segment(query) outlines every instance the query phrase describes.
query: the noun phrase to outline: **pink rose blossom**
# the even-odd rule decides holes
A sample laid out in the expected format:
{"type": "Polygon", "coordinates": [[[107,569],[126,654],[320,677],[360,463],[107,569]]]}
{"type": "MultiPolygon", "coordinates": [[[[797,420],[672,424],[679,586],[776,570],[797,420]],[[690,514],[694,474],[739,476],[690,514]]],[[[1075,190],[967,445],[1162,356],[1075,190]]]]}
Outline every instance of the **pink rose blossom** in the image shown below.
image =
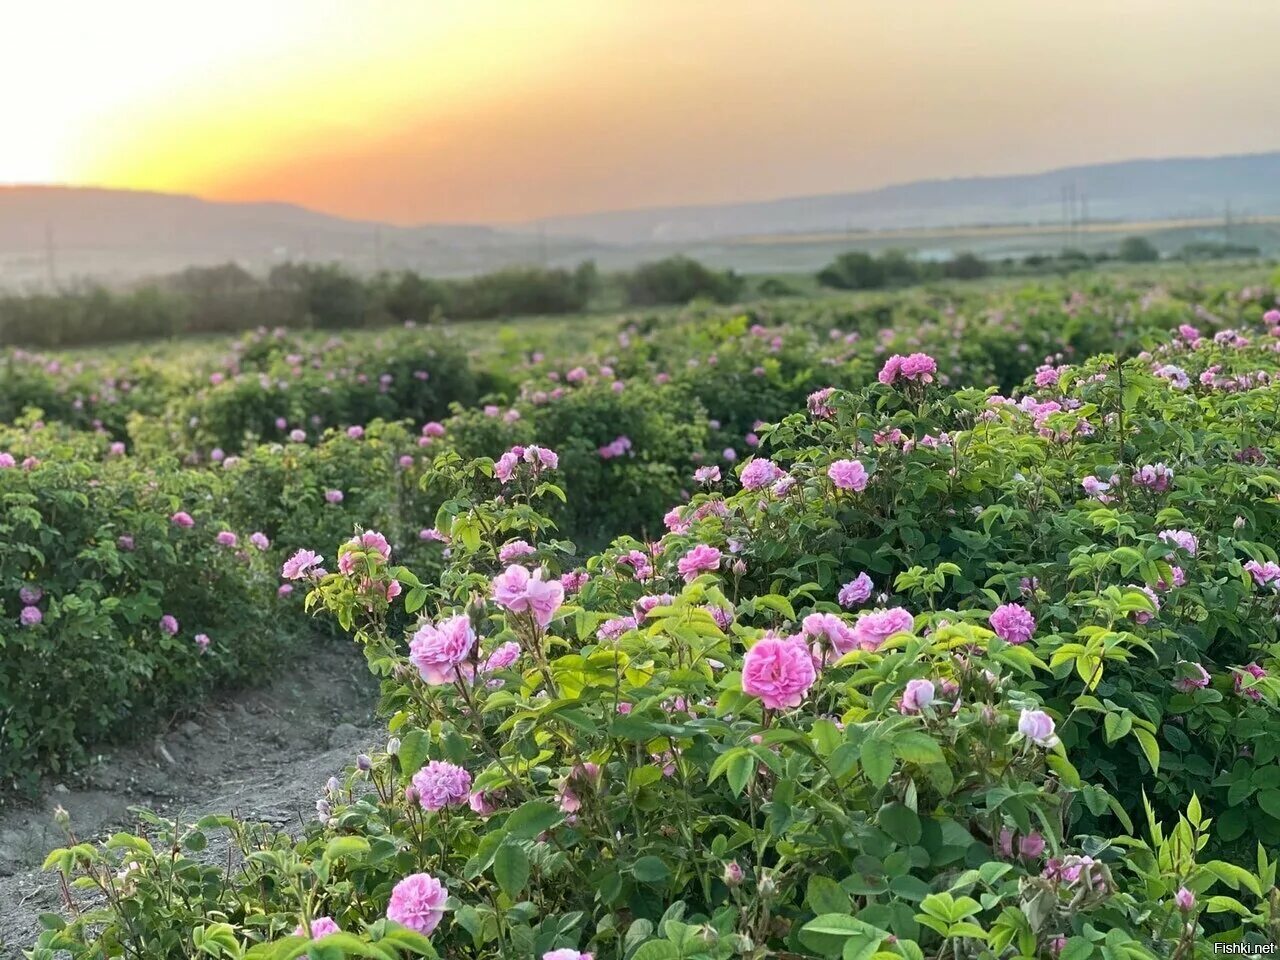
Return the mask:
{"type": "Polygon", "coordinates": [[[866,488],[868,481],[868,475],[866,469],[860,461],[847,459],[836,461],[829,466],[827,474],[837,488],[844,490],[852,490],[856,492],[862,492],[866,488]]]}
{"type": "Polygon", "coordinates": [[[900,712],[905,715],[917,714],[931,705],[935,697],[935,685],[928,679],[915,678],[907,682],[899,707],[900,712]]]}
{"type": "Polygon", "coordinates": [[[1253,700],[1260,700],[1262,696],[1262,690],[1254,686],[1246,686],[1243,674],[1248,674],[1254,681],[1267,676],[1267,672],[1254,661],[1242,667],[1236,669],[1233,682],[1234,691],[1253,700]]]}
{"type": "Polygon", "coordinates": [[[791,639],[765,637],[753,645],[744,656],[742,675],[742,688],[745,693],[759,698],[767,709],[775,710],[798,706],[816,679],[816,672],[811,656],[803,644],[791,639]]]}
{"type": "MultiPolygon", "coordinates": [[[[310,922],[310,939],[319,940],[331,934],[341,932],[339,925],[332,919],[326,916],[313,918],[310,922]]],[[[294,936],[307,936],[307,932],[303,925],[298,925],[294,931],[294,936]]]]}
{"type": "Polygon", "coordinates": [[[693,548],[680,559],[677,564],[678,571],[687,583],[691,582],[702,573],[718,570],[722,556],[721,551],[717,549],[704,544],[699,544],[693,548]]]}
{"type": "Polygon", "coordinates": [[[912,632],[914,625],[914,617],[901,607],[864,613],[855,624],[853,630],[855,642],[860,649],[868,651],[875,651],[892,635],[903,632],[912,632]]]}
{"type": "Polygon", "coordinates": [[[564,600],[564,588],[558,580],[546,580],[541,568],[531,574],[527,568],[513,564],[492,581],[493,599],[501,606],[513,613],[530,613],[539,627],[544,628],[551,622],[564,600]]]}
{"type": "Polygon", "coordinates": [[[443,621],[437,625],[425,624],[415,632],[410,642],[410,660],[418,669],[421,676],[428,685],[442,685],[451,683],[459,676],[458,665],[466,660],[475,644],[476,636],[470,620],[466,615],[458,615],[443,621]]]}
{"type": "Polygon", "coordinates": [[[843,586],[838,593],[838,601],[842,607],[850,608],[861,604],[870,598],[873,591],[873,582],[866,572],[860,572],[857,577],[843,586]]]}
{"type": "Polygon", "coordinates": [[[438,811],[449,805],[458,805],[469,801],[472,778],[468,771],[447,761],[433,760],[428,763],[412,777],[412,783],[418,795],[420,805],[427,811],[438,811]]]}
{"type": "Polygon", "coordinates": [[[1059,741],[1055,733],[1055,724],[1051,717],[1043,711],[1022,709],[1018,726],[1018,733],[1030,743],[1046,748],[1051,748],[1057,745],[1059,741]]]}
{"type": "Polygon", "coordinates": [[[397,883],[393,890],[387,910],[387,918],[423,936],[431,934],[441,921],[449,892],[437,879],[424,872],[406,877],[397,883]]]}
{"type": "Polygon", "coordinates": [[[1019,645],[1027,642],[1033,635],[1036,628],[1036,619],[1022,604],[1008,603],[1000,606],[990,614],[989,622],[992,629],[1000,638],[1011,644],[1019,645]]]}
{"type": "Polygon", "coordinates": [[[308,549],[300,549],[291,556],[283,565],[281,574],[284,579],[291,580],[299,580],[310,576],[316,569],[323,559],[321,555],[308,549]]]}

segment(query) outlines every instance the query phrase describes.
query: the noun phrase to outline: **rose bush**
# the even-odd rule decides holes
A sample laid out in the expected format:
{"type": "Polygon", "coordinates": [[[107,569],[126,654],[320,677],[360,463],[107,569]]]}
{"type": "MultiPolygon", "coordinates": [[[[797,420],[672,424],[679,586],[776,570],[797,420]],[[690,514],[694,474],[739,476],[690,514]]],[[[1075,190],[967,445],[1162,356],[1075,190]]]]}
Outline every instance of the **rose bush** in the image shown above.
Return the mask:
{"type": "Polygon", "coordinates": [[[552,515],[563,494],[560,452],[525,443],[472,460],[445,446],[423,483],[448,492],[435,520],[451,551],[437,578],[420,578],[379,531],[344,539],[330,573],[303,553],[284,572],[310,587],[308,605],[351,631],[381,682],[387,745],[326,785],[300,838],[217,816],[191,826],[147,819],[151,839],[122,833],[101,849],[77,841],[49,856],[49,867],[104,901],[53,923],[29,955],[279,958],[361,956],[672,958],[829,957],[921,960],[925,957],[1153,958],[1214,956],[1213,940],[1271,943],[1280,933],[1275,867],[1266,839],[1275,716],[1276,473],[1274,339],[1242,332],[1210,340],[1185,333],[1162,350],[1123,364],[1106,357],[1035,376],[1020,399],[942,389],[923,360],[901,361],[873,388],[829,394],[772,429],[741,491],[725,476],[667,515],[668,534],[650,541],[623,538],[581,562],[552,515]],[[203,860],[209,832],[227,832],[229,859],[203,860]]]}

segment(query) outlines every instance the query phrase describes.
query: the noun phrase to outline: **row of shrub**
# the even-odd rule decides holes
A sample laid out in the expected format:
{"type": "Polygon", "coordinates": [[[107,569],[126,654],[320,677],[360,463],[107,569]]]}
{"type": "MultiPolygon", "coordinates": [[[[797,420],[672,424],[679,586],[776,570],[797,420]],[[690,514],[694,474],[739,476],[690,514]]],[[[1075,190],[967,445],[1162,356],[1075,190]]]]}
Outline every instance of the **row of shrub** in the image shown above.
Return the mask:
{"type": "Polygon", "coordinates": [[[1231,943],[1256,953],[1278,934],[1275,846],[1280,837],[1277,743],[1280,486],[1277,391],[1280,312],[1262,329],[1204,331],[1187,322],[1142,356],[1044,364],[1016,394],[944,388],[936,359],[922,352],[886,356],[871,387],[814,392],[804,409],[761,431],[760,453],[738,466],[703,464],[691,478],[702,490],[667,512],[661,538],[623,538],[583,561],[557,536],[553,517],[576,478],[563,452],[525,444],[472,459],[442,449],[421,485],[447,490],[436,525],[452,541],[445,568],[423,576],[376,527],[342,539],[334,571],[303,550],[284,572],[311,591],[307,602],[353,634],[381,682],[388,742],[324,786],[302,837],[216,815],[191,825],[146,818],[151,839],[122,833],[101,849],[72,841],[48,865],[103,898],[66,924],[53,920],[30,956],[125,954],[153,957],[425,956],[645,960],[726,960],[734,956],[922,960],[926,957],[1020,957],[1053,960],[1209,958],[1231,943]],[[198,862],[210,832],[228,832],[231,858],[215,868],[198,862]]]}
{"type": "MultiPolygon", "coordinates": [[[[235,264],[191,268],[123,292],[93,285],[40,294],[8,293],[0,295],[0,343],[42,348],[172,337],[181,335],[238,333],[261,325],[328,330],[383,326],[399,323],[577,314],[586,311],[602,292],[602,281],[593,262],[587,260],[574,269],[517,266],[469,278],[437,279],[406,270],[363,276],[335,264],[286,263],[260,277],[235,264]]],[[[736,301],[743,290],[743,279],[731,272],[715,271],[689,258],[677,256],[649,263],[610,279],[630,306],[682,304],[701,298],[722,302],[736,301]]]]}
{"type": "MultiPolygon", "coordinates": [[[[550,446],[561,454],[567,503],[548,506],[559,537],[593,549],[622,533],[654,536],[665,509],[690,493],[694,469],[713,466],[726,476],[763,441],[760,423],[780,420],[825,386],[852,390],[874,381],[885,355],[926,347],[939,358],[938,382],[1012,384],[1029,375],[1046,355],[1079,356],[1176,326],[1195,290],[1152,296],[1103,287],[1064,298],[1062,289],[1023,290],[979,313],[981,301],[960,301],[953,310],[922,299],[788,305],[747,317],[704,308],[681,315],[627,318],[601,338],[546,357],[518,340],[478,354],[441,332],[402,330],[324,340],[256,333],[202,362],[96,358],[86,361],[11,354],[0,388],[8,420],[22,401],[45,406],[44,419],[83,427],[81,435],[54,426],[8,432],[0,453],[42,461],[38,470],[0,470],[0,492],[32,500],[31,527],[14,534],[2,553],[10,588],[3,612],[15,662],[61,633],[62,606],[46,603],[43,624],[22,628],[16,590],[67,576],[49,595],[55,599],[80,589],[78,560],[129,532],[131,506],[147,496],[146,522],[177,538],[180,531],[159,523],[180,508],[198,517],[202,534],[194,557],[228,558],[212,541],[223,528],[242,538],[262,532],[272,548],[248,555],[278,569],[280,557],[301,547],[342,538],[356,521],[375,525],[426,569],[437,569],[444,550],[435,518],[453,493],[440,483],[422,489],[419,480],[434,456],[448,450],[465,459],[489,456],[518,444],[550,446]],[[58,489],[89,504],[73,528],[62,529],[62,510],[50,499],[58,489]],[[48,540],[37,556],[25,538],[48,540]]],[[[74,642],[45,685],[29,685],[16,665],[4,698],[5,782],[55,768],[97,740],[136,728],[130,719],[179,701],[188,677],[167,677],[159,665],[168,644],[150,621],[113,614],[111,640],[144,665],[132,675],[133,692],[104,707],[76,679],[92,667],[94,651],[74,642]],[[36,715],[48,701],[70,703],[60,724],[43,724],[36,715]]],[[[92,611],[120,609],[119,592],[144,590],[147,604],[172,607],[188,638],[202,632],[215,639],[213,656],[192,660],[201,689],[250,675],[272,648],[238,651],[240,630],[223,631],[221,591],[244,594],[239,576],[267,597],[280,583],[248,564],[212,565],[234,579],[186,599],[162,552],[132,580],[102,587],[92,611]]],[[[1233,317],[1261,319],[1263,293],[1209,295],[1202,322],[1220,327],[1233,317]]],[[[302,626],[276,604],[256,604],[237,621],[254,628],[280,622],[282,638],[302,626]]],[[[904,554],[921,544],[951,554],[944,532],[928,526],[894,548],[904,554]]]]}

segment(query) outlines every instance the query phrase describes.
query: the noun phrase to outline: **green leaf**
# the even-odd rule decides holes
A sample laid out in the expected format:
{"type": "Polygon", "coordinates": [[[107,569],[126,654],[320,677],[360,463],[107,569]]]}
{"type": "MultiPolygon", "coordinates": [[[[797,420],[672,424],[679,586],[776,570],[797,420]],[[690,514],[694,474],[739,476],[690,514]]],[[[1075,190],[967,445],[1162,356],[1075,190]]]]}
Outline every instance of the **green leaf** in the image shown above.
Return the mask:
{"type": "Polygon", "coordinates": [[[846,914],[834,913],[818,916],[803,927],[798,935],[802,943],[824,956],[833,958],[842,956],[846,941],[854,937],[861,939],[880,937],[876,942],[877,946],[888,936],[887,932],[846,914]]]}
{"type": "Polygon", "coordinates": [[[1154,735],[1145,729],[1135,727],[1132,731],[1133,735],[1138,741],[1152,768],[1153,773],[1158,773],[1160,761],[1160,750],[1154,735]]]}
{"type": "Polygon", "coordinates": [[[913,845],[920,841],[922,833],[922,824],[917,814],[901,803],[896,802],[887,804],[881,808],[877,816],[879,826],[895,840],[899,843],[913,845]]]}
{"type": "Polygon", "coordinates": [[[944,763],[945,759],[940,746],[932,737],[925,733],[917,731],[909,731],[894,738],[893,749],[897,756],[905,761],[923,765],[937,763],[944,763]]]}
{"type": "Polygon", "coordinates": [[[631,957],[630,960],[679,960],[681,955],[678,947],[670,941],[664,940],[651,940],[641,945],[631,957]]]}
{"type": "Polygon", "coordinates": [[[324,850],[323,859],[327,861],[332,861],[343,858],[363,855],[369,851],[369,842],[362,837],[352,836],[339,836],[332,839],[328,842],[324,850]]]}
{"type": "Polygon", "coordinates": [[[887,783],[893,771],[895,764],[893,746],[884,740],[872,739],[863,743],[861,751],[861,761],[868,778],[876,787],[882,787],[887,783]]]}
{"type": "Polygon", "coordinates": [[[650,883],[659,883],[669,878],[670,871],[665,862],[658,857],[650,855],[641,857],[632,864],[632,873],[638,881],[650,883]]]}
{"type": "Polygon", "coordinates": [[[411,776],[419,771],[425,763],[429,754],[430,742],[429,735],[423,730],[414,728],[401,733],[401,745],[397,756],[401,771],[407,776],[411,776]]]}
{"type": "Polygon", "coordinates": [[[493,870],[495,878],[503,891],[514,900],[516,895],[525,887],[530,875],[530,866],[528,857],[523,847],[516,843],[508,842],[498,849],[494,859],[493,870]]]}
{"type": "Polygon", "coordinates": [[[850,896],[836,881],[829,877],[815,874],[808,881],[806,895],[806,905],[817,915],[847,913],[851,908],[850,896]]]}
{"type": "Polygon", "coordinates": [[[505,824],[505,830],[509,836],[519,839],[532,839],[560,822],[563,818],[563,813],[550,802],[543,800],[531,800],[522,805],[509,816],[505,824]]]}
{"type": "Polygon", "coordinates": [[[1078,936],[1071,936],[1067,941],[1057,960],[1086,960],[1094,953],[1094,945],[1084,937],[1078,936]]]}
{"type": "Polygon", "coordinates": [[[1263,811],[1273,818],[1280,819],[1280,789],[1269,789],[1261,792],[1257,795],[1257,804],[1263,811]]]}

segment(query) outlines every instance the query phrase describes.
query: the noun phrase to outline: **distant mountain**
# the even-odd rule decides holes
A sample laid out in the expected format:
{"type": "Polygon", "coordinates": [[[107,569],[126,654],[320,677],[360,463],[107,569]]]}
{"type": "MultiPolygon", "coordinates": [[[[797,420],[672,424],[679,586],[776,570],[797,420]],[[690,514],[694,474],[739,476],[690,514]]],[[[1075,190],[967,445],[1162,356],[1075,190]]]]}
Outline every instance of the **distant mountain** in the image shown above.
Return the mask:
{"type": "Polygon", "coordinates": [[[458,275],[557,258],[568,261],[583,248],[578,242],[542,238],[483,226],[436,225],[408,228],[338,218],[286,203],[217,203],[182,195],[90,188],[0,186],[0,281],[9,285],[45,284],[51,276],[61,283],[84,277],[121,282],[198,265],[236,261],[253,270],[288,260],[339,261],[359,270],[408,267],[439,275],[458,275]]]}
{"type": "MultiPolygon", "coordinates": [[[[259,272],[287,260],[338,261],[358,271],[405,267],[440,276],[473,274],[512,265],[544,264],[564,267],[592,257],[611,270],[675,252],[688,252],[722,265],[749,267],[735,238],[930,227],[1062,223],[1064,191],[1074,191],[1076,215],[1093,222],[1222,217],[1228,205],[1235,216],[1280,215],[1280,152],[1257,155],[1132,161],[1065,168],[1037,174],[920,181],[866,191],[735,204],[645,209],[548,218],[534,223],[498,226],[436,225],[401,227],[334,217],[289,204],[212,202],[182,195],[86,188],[0,186],[0,286],[36,286],[85,278],[120,283],[201,265],[234,261],[259,272]]],[[[815,263],[786,260],[791,268],[811,269],[815,263]]]]}
{"type": "Polygon", "coordinates": [[[1077,217],[1086,209],[1089,221],[1119,221],[1222,216],[1227,204],[1236,215],[1280,215],[1280,152],[1205,158],[1149,159],[1063,168],[1036,174],[917,181],[865,191],[735,204],[644,209],[547,218],[525,228],[538,228],[551,237],[581,237],[612,244],[677,243],[756,235],[1001,224],[1046,224],[1063,222],[1063,189],[1075,191],[1077,217]]]}

